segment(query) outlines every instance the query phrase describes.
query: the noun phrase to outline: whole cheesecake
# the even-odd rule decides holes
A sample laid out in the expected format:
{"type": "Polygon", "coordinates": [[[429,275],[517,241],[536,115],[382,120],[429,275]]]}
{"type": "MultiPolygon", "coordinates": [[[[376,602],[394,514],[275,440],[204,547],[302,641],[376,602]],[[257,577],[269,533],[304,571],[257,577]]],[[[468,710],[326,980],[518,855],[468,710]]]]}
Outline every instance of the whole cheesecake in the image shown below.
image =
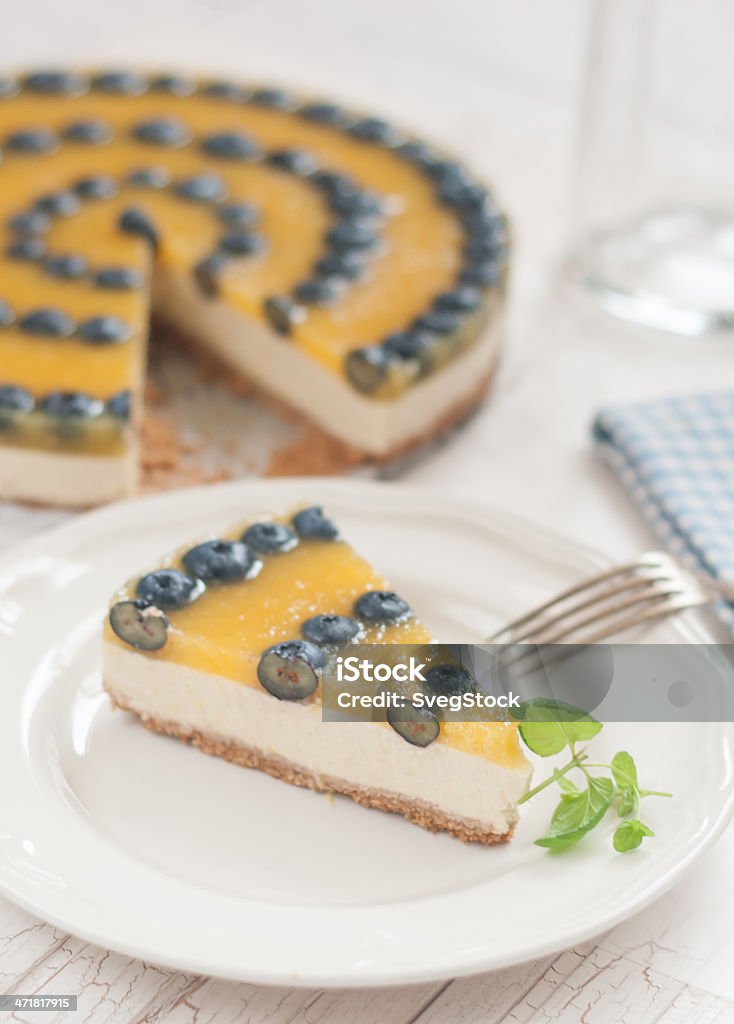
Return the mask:
{"type": "MultiPolygon", "coordinates": [[[[466,841],[492,845],[510,840],[517,818],[516,803],[528,788],[531,769],[519,746],[516,725],[505,721],[444,721],[424,707],[388,711],[387,721],[323,721],[323,667],[328,657],[347,656],[353,644],[421,645],[432,639],[407,602],[341,536],[337,527],[320,508],[310,507],[282,516],[241,524],[222,535],[209,536],[160,560],[159,564],[125,584],[113,598],[104,634],[104,685],[114,704],[137,715],[147,727],[192,743],[204,751],[303,787],[346,795],[366,806],[400,814],[424,828],[448,833],[466,841]]],[[[450,692],[453,677],[443,672],[440,693],[450,692]]],[[[455,682],[463,689],[468,683],[461,671],[455,682]]]]}
{"type": "Polygon", "coordinates": [[[382,120],[279,90],[159,73],[42,71],[0,81],[0,289],[0,497],[85,506],[130,494],[137,486],[146,343],[151,310],[220,361],[345,446],[356,460],[388,460],[444,432],[473,409],[484,394],[498,351],[508,252],[507,222],[487,189],[453,159],[382,120]]]}

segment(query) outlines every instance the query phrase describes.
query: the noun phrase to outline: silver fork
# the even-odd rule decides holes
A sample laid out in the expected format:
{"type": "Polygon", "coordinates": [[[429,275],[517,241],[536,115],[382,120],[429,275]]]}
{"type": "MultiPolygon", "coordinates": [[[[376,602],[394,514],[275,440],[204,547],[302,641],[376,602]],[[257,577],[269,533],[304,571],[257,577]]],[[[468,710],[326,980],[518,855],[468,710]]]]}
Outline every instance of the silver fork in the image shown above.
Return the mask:
{"type": "Polygon", "coordinates": [[[604,571],[577,584],[509,623],[488,638],[487,643],[508,646],[520,644],[557,644],[561,643],[588,644],[602,641],[639,625],[669,616],[688,608],[707,605],[723,598],[734,602],[734,586],[706,574],[686,568],[666,553],[648,552],[635,561],[604,571]]]}

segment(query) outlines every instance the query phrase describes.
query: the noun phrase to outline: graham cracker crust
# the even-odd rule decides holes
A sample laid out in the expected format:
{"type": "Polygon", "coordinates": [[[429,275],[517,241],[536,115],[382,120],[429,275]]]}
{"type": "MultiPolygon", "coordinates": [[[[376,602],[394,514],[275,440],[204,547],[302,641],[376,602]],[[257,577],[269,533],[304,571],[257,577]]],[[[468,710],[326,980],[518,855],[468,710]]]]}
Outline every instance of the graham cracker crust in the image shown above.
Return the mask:
{"type": "Polygon", "coordinates": [[[166,721],[139,711],[107,690],[114,707],[134,713],[149,730],[176,738],[194,746],[207,754],[220,757],[240,766],[258,770],[281,781],[319,792],[340,794],[349,797],[362,806],[400,815],[412,823],[433,832],[445,832],[465,843],[476,843],[490,846],[508,843],[514,832],[514,823],[503,833],[499,833],[475,821],[450,816],[436,807],[424,801],[407,799],[395,793],[364,787],[330,776],[322,776],[297,766],[281,757],[214,735],[186,729],[177,723],[166,721]]]}

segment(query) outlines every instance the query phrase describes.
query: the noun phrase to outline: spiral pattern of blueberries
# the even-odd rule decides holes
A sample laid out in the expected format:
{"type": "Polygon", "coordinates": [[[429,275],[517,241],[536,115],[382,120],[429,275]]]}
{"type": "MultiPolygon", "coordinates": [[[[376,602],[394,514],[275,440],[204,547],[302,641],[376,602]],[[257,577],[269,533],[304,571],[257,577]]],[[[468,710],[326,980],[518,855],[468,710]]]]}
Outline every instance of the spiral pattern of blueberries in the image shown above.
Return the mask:
{"type": "MultiPolygon", "coordinates": [[[[506,220],[489,192],[459,164],[380,119],[356,115],[330,102],[299,99],[279,89],[248,87],[228,81],[196,80],[173,74],[147,76],[137,72],[105,71],[87,74],[50,69],[0,81],[0,146],[4,166],[44,181],[29,203],[2,211],[5,228],[4,260],[13,271],[0,302],[0,347],[4,332],[28,341],[75,340],[100,353],[133,343],[141,327],[116,313],[114,297],[146,289],[151,264],[134,265],[110,257],[108,245],[98,259],[64,245],[68,227],[89,208],[112,203],[116,215],[110,231],[144,238],[155,261],[167,242],[155,218],[157,196],[186,210],[203,210],[217,226],[217,243],[189,267],[201,293],[215,301],[225,280],[245,278],[252,264],[268,262],[268,231],[262,228],[257,200],[235,184],[238,168],[256,165],[277,176],[297,180],[313,191],[327,216],[311,271],[288,289],[261,296],[259,314],[278,333],[298,344],[313,317],[359,299],[361,286],[383,274],[384,255],[394,245],[389,226],[399,222],[410,196],[385,192],[320,155],[336,136],[349,140],[369,168],[372,151],[385,154],[429,185],[434,204],[448,213],[456,225],[460,255],[443,288],[427,296],[423,308],[399,319],[381,336],[367,338],[344,352],[341,370],[357,390],[376,399],[390,398],[440,367],[473,342],[505,284],[509,243],[506,220]],[[309,125],[313,145],[274,145],[259,138],[260,123],[263,136],[288,133],[278,125],[309,125]],[[95,313],[75,318],[64,306],[62,286],[89,297],[95,313]],[[124,173],[102,171],[106,151],[115,142],[130,157],[124,173]],[[39,123],[12,117],[14,98],[39,99],[39,123]],[[17,299],[11,283],[24,277],[30,293],[50,296],[32,306],[17,299]],[[217,128],[203,130],[201,109],[217,111],[217,128]],[[181,155],[196,159],[196,171],[182,170],[181,155]],[[53,189],[47,185],[56,160],[60,168],[53,189]]],[[[33,418],[70,437],[84,420],[123,430],[132,410],[129,387],[97,393],[65,387],[38,393],[3,375],[0,357],[0,431],[19,428],[33,418]]],[[[391,264],[393,276],[403,274],[407,286],[418,260],[440,262],[446,254],[429,252],[391,264]]],[[[401,279],[384,285],[399,295],[401,279]]],[[[371,176],[378,181],[383,164],[371,176]]]]}

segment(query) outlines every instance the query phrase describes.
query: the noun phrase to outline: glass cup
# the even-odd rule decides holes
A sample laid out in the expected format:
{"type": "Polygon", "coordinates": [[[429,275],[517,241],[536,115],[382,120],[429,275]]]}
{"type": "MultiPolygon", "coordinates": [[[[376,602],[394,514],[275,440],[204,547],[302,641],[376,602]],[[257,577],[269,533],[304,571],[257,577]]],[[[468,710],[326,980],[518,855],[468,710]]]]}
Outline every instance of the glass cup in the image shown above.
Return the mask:
{"type": "Polygon", "coordinates": [[[692,336],[734,327],[734,56],[734,2],[727,0],[594,0],[590,22],[584,89],[580,113],[569,270],[574,280],[607,311],[635,323],[692,336]]]}

